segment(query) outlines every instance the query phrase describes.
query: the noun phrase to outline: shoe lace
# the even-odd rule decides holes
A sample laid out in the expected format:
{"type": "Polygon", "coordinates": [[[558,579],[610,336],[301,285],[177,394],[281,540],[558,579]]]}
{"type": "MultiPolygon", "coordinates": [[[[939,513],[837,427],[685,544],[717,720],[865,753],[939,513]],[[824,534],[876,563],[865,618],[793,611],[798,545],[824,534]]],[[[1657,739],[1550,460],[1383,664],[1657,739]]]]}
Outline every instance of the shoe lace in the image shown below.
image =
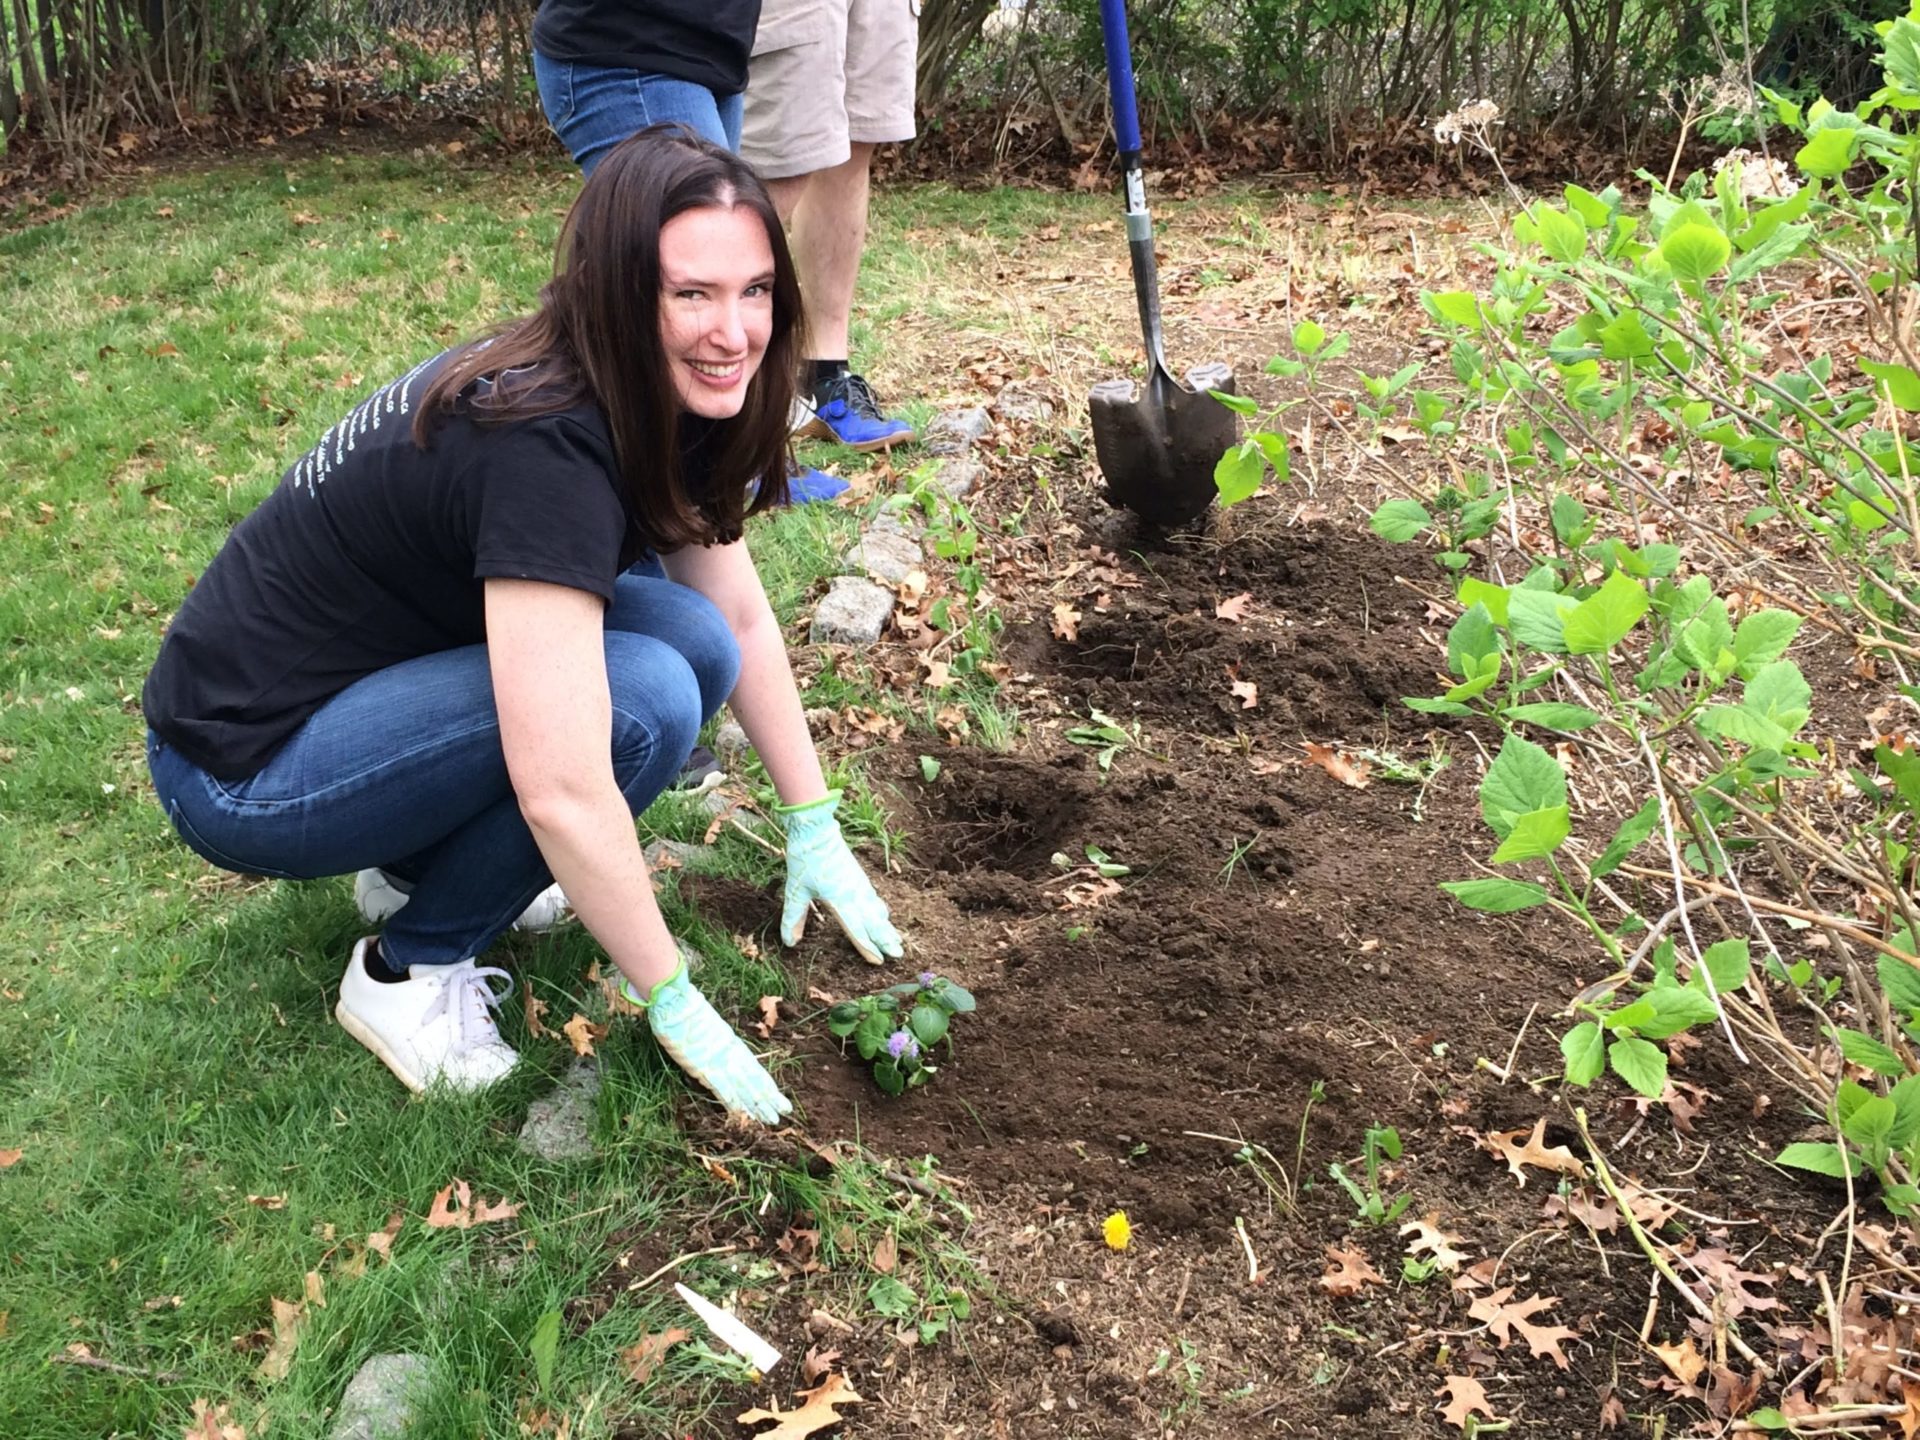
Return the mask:
{"type": "Polygon", "coordinates": [[[879,421],[885,420],[869,382],[862,375],[847,371],[829,383],[826,397],[829,404],[835,398],[844,400],[849,410],[864,419],[879,421]]]}
{"type": "Polygon", "coordinates": [[[430,1023],[444,1014],[451,1017],[455,1051],[463,1051],[484,1045],[502,1043],[497,1026],[487,1011],[497,1009],[514,991],[514,982],[508,973],[496,967],[481,967],[470,961],[453,968],[443,988],[423,1017],[423,1023],[430,1023]],[[495,991],[488,981],[496,977],[505,982],[505,990],[495,991]]]}

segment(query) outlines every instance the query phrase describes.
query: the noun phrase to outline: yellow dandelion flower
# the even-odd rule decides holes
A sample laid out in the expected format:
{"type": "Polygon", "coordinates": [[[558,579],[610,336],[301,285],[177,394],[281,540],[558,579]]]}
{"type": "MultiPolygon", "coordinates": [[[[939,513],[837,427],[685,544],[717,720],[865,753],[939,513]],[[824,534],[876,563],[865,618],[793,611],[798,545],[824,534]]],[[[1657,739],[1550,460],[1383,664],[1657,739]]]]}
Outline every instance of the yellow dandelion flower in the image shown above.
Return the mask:
{"type": "Polygon", "coordinates": [[[1120,1251],[1127,1249],[1132,1237],[1132,1227],[1126,1212],[1118,1211],[1107,1217],[1102,1226],[1102,1232],[1105,1243],[1111,1250],[1120,1251]]]}

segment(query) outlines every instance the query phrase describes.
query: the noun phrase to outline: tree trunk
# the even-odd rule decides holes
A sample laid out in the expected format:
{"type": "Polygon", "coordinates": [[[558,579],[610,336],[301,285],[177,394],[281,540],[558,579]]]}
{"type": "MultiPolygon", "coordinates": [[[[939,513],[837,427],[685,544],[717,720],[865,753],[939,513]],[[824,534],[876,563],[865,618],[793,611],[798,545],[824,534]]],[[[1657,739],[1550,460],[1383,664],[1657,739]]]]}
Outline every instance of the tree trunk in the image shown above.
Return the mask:
{"type": "MultiPolygon", "coordinates": [[[[944,98],[948,80],[957,61],[977,38],[985,18],[996,8],[996,0],[925,0],[920,20],[916,94],[918,108],[925,110],[937,109],[944,98]]],[[[1029,5],[1037,5],[1041,0],[1029,0],[1029,5]]]]}

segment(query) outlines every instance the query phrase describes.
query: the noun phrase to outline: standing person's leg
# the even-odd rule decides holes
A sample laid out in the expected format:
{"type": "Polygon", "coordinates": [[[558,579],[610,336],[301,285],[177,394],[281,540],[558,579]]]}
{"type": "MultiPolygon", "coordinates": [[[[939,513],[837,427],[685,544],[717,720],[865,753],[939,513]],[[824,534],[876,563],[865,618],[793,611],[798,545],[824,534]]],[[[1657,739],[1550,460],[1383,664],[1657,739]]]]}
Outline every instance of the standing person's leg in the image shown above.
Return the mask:
{"type": "Polygon", "coordinates": [[[543,109],[554,133],[561,139],[585,175],[590,175],[601,158],[614,146],[650,124],[682,123],[705,139],[735,151],[739,146],[744,102],[739,94],[719,96],[702,85],[670,76],[553,60],[535,51],[534,69],[543,109]]]}
{"type": "Polygon", "coordinates": [[[831,36],[807,35],[776,45],[767,42],[768,20],[784,8],[804,9],[804,0],[768,0],[751,71],[741,152],[759,167],[788,226],[795,264],[808,305],[809,347],[800,391],[812,410],[795,433],[833,440],[860,450],[883,449],[914,437],[911,425],[883,415],[867,381],[850,367],[850,313],[867,231],[871,158],[875,144],[911,139],[918,8],[913,0],[837,0],[831,9],[838,26],[831,36]]]}

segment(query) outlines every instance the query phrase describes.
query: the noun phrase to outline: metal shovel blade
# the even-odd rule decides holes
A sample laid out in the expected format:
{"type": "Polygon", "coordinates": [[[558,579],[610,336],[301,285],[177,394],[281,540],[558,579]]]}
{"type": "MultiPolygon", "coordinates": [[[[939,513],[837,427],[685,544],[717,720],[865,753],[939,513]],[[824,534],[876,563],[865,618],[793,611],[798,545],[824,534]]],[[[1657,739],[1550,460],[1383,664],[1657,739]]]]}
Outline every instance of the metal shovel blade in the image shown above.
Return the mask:
{"type": "Polygon", "coordinates": [[[1208,362],[1189,369],[1184,387],[1155,365],[1143,394],[1135,381],[1122,379],[1099,382],[1090,389],[1089,405],[1097,462],[1107,484],[1109,500],[1155,526],[1170,528],[1198,519],[1216,495],[1215,469],[1224,453],[1239,443],[1238,416],[1208,393],[1211,389],[1236,394],[1232,369],[1224,363],[1208,362]]]}

